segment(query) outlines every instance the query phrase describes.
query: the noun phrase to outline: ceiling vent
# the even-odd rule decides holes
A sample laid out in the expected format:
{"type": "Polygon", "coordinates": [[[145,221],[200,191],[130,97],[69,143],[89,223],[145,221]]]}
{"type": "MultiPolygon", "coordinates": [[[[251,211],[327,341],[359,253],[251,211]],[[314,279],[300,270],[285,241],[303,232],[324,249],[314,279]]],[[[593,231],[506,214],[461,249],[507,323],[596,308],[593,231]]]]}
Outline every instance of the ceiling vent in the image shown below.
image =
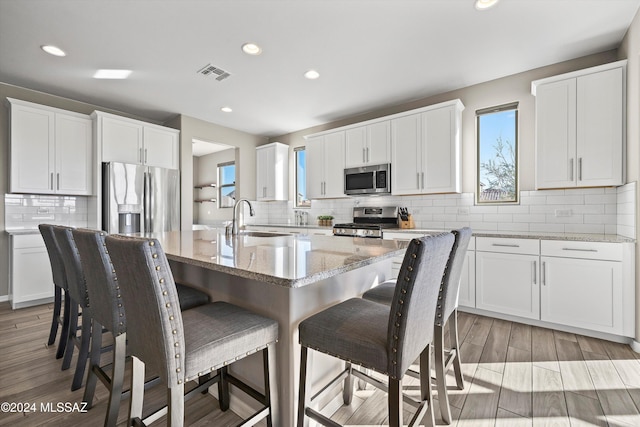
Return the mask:
{"type": "Polygon", "coordinates": [[[197,71],[201,74],[205,76],[215,76],[217,81],[221,81],[231,76],[232,75],[228,72],[211,64],[209,64],[197,71]]]}

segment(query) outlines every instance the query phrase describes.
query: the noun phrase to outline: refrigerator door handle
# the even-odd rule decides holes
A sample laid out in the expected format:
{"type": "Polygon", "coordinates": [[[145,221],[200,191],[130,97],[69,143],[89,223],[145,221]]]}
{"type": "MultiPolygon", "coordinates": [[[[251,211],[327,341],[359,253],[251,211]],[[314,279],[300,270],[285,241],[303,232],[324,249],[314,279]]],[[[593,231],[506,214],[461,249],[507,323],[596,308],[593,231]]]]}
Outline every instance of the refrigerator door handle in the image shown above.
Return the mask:
{"type": "Polygon", "coordinates": [[[150,173],[146,172],[144,174],[144,228],[143,232],[151,232],[151,204],[150,200],[151,196],[151,180],[150,173]]]}

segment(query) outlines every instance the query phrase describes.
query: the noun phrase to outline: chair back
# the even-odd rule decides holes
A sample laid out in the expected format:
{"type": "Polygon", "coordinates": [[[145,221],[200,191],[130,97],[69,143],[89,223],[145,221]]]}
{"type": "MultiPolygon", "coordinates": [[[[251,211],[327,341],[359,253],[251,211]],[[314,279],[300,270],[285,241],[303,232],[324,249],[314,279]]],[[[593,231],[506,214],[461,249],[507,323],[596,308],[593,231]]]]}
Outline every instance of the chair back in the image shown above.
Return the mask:
{"type": "Polygon", "coordinates": [[[171,388],[184,382],[185,364],[185,347],[184,332],[180,307],[175,284],[166,256],[159,242],[154,239],[113,235],[109,235],[105,238],[108,251],[118,278],[127,315],[127,335],[129,352],[151,367],[151,371],[158,372],[163,381],[171,388]]]}
{"type": "Polygon", "coordinates": [[[434,324],[436,308],[440,286],[444,271],[455,237],[450,233],[442,233],[435,235],[413,239],[407,248],[398,277],[390,312],[387,340],[388,356],[388,373],[391,378],[400,379],[409,367],[433,339],[433,328],[424,326],[434,324]]]}
{"type": "Polygon", "coordinates": [[[446,321],[454,310],[458,307],[458,299],[461,274],[472,233],[470,228],[466,227],[461,229],[451,231],[455,239],[443,277],[439,295],[439,301],[437,308],[435,323],[438,326],[443,326],[446,321]]]}
{"type": "Polygon", "coordinates": [[[120,288],[111,260],[105,245],[106,232],[86,229],[73,229],[72,235],[76,244],[86,279],[86,285],[90,300],[95,302],[92,307],[92,316],[97,322],[111,331],[115,337],[126,332],[126,320],[124,306],[121,295],[120,288]]]}
{"type": "Polygon", "coordinates": [[[66,275],[63,261],[58,244],[53,233],[53,225],[49,224],[39,224],[39,229],[44,241],[50,261],[52,272],[53,283],[66,291],[68,288],[66,275]]]}
{"type": "Polygon", "coordinates": [[[90,308],[88,293],[86,287],[85,277],[76,245],[72,235],[72,228],[57,225],[52,227],[54,235],[60,249],[60,253],[63,261],[67,279],[68,291],[72,299],[84,309],[90,308]]]}

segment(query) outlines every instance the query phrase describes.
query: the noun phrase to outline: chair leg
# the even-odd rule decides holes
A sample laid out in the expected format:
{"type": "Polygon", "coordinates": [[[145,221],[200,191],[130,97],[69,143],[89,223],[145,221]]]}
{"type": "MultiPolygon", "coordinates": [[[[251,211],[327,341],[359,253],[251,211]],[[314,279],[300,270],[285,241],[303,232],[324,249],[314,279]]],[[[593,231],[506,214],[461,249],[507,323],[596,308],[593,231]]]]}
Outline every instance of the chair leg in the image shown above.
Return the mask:
{"type": "Polygon", "coordinates": [[[265,389],[266,406],[269,408],[269,414],[267,418],[267,427],[278,426],[281,424],[278,408],[276,371],[276,349],[274,343],[263,350],[263,362],[265,389]]]}
{"type": "MultiPolygon", "coordinates": [[[[83,397],[83,402],[86,402],[88,410],[92,407],[93,400],[95,393],[96,386],[98,378],[96,373],[94,371],[94,366],[99,368],[100,362],[100,353],[102,341],[102,334],[97,334],[91,337],[91,345],[89,367],[86,384],[83,397]]],[[[102,327],[95,322],[94,322],[95,327],[102,327]]]]}
{"type": "Polygon", "coordinates": [[[144,389],[145,365],[141,360],[134,356],[132,356],[132,367],[131,394],[129,412],[129,421],[126,425],[131,425],[134,420],[141,420],[143,407],[144,389]]]}
{"type": "Polygon", "coordinates": [[[465,386],[464,380],[461,367],[461,361],[459,343],[458,336],[457,313],[457,309],[455,309],[449,319],[450,334],[451,344],[452,350],[455,350],[455,357],[453,361],[453,367],[457,386],[459,390],[463,390],[465,386]]]}
{"type": "Polygon", "coordinates": [[[61,309],[61,288],[54,285],[54,304],[50,332],[48,340],[46,345],[50,346],[54,343],[57,334],[59,322],[58,321],[60,315],[61,309]]]}
{"type": "MultiPolygon", "coordinates": [[[[73,391],[81,388],[84,377],[84,374],[89,354],[89,348],[92,332],[92,319],[85,310],[83,310],[81,335],[80,340],[80,347],[76,367],[71,389],[73,391]]],[[[102,329],[100,325],[100,328],[94,328],[96,334],[102,334],[102,329]]]]}
{"type": "Polygon", "coordinates": [[[389,418],[389,427],[403,427],[403,416],[402,403],[403,399],[401,379],[397,379],[389,378],[388,402],[389,418]]]}
{"type": "MultiPolygon", "coordinates": [[[[113,364],[111,380],[111,387],[105,423],[105,427],[115,427],[117,423],[118,414],[122,397],[123,384],[124,380],[124,375],[126,360],[126,332],[115,337],[112,353],[113,353],[113,364]]],[[[98,359],[100,359],[100,349],[98,349],[98,359]]],[[[94,350],[92,348],[92,358],[94,350]]],[[[103,335],[100,333],[95,335],[103,335]]]]}
{"type": "Polygon", "coordinates": [[[229,403],[230,399],[229,390],[229,385],[226,376],[229,369],[225,366],[224,366],[220,368],[219,367],[218,371],[220,378],[218,382],[218,392],[219,404],[221,411],[225,411],[229,409],[229,403]]]}
{"type": "Polygon", "coordinates": [[[184,383],[168,388],[168,411],[167,418],[169,422],[168,427],[183,427],[184,423],[184,383]]]}
{"type": "MultiPolygon", "coordinates": [[[[434,329],[435,357],[435,366],[438,396],[439,405],[441,410],[441,417],[446,424],[451,424],[451,415],[447,392],[446,381],[445,361],[444,354],[444,335],[442,326],[435,326],[434,329]]],[[[421,373],[421,378],[424,376],[429,377],[431,373],[421,373]]]]}
{"type": "Polygon", "coordinates": [[[433,393],[431,381],[431,343],[423,351],[420,356],[420,372],[427,373],[424,375],[420,374],[420,380],[421,402],[427,402],[428,407],[426,416],[428,417],[426,426],[431,427],[435,426],[435,415],[433,405],[433,393]]]}
{"type": "Polygon", "coordinates": [[[78,304],[74,301],[70,301],[70,315],[68,328],[67,341],[65,346],[64,355],[62,366],[62,370],[66,370],[69,369],[75,346],[75,337],[77,336],[78,312],[78,304]]]}
{"type": "Polygon", "coordinates": [[[65,291],[64,299],[63,320],[60,338],[56,354],[56,359],[60,359],[64,356],[69,335],[70,316],[71,306],[71,299],[65,291]]]}
{"type": "Polygon", "coordinates": [[[306,417],[305,412],[310,403],[310,398],[306,392],[306,388],[311,382],[311,377],[310,373],[311,371],[312,355],[308,353],[308,348],[302,345],[301,349],[300,372],[299,389],[298,418],[297,427],[309,427],[309,419],[306,417]]]}
{"type": "Polygon", "coordinates": [[[347,376],[344,381],[343,388],[343,401],[345,405],[350,405],[352,401],[353,393],[353,388],[354,384],[353,383],[352,366],[350,362],[345,362],[345,369],[348,371],[347,376]]]}

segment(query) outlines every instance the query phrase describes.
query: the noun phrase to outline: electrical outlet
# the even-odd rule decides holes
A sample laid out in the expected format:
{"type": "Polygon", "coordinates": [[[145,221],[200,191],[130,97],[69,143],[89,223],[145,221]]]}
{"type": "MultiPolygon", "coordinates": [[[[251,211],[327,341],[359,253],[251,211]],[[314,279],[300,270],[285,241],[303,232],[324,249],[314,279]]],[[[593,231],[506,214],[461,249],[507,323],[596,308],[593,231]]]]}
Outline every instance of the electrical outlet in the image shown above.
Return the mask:
{"type": "Polygon", "coordinates": [[[458,215],[469,215],[469,208],[467,207],[459,207],[457,211],[458,215]]]}
{"type": "Polygon", "coordinates": [[[555,212],[555,217],[568,217],[572,216],[572,210],[570,209],[556,209],[555,212]]]}

